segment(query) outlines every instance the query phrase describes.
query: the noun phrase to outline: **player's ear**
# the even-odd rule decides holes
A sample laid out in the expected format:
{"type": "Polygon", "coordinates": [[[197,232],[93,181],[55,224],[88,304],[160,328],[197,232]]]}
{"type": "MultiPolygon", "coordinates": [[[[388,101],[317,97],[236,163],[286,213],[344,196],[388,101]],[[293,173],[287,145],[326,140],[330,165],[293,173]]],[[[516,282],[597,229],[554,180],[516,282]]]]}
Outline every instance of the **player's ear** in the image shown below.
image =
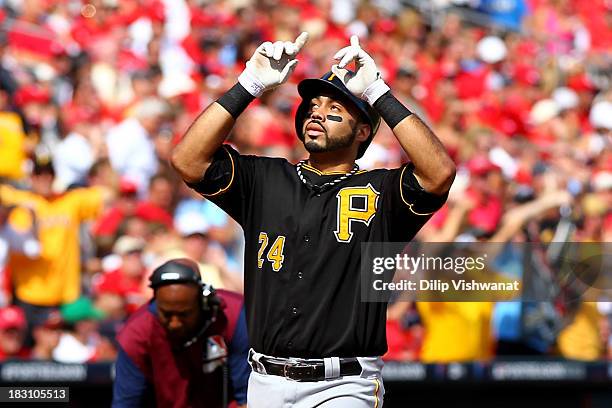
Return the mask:
{"type": "Polygon", "coordinates": [[[369,137],[371,130],[371,128],[369,124],[362,122],[360,122],[357,126],[355,140],[362,142],[366,141],[369,137]]]}

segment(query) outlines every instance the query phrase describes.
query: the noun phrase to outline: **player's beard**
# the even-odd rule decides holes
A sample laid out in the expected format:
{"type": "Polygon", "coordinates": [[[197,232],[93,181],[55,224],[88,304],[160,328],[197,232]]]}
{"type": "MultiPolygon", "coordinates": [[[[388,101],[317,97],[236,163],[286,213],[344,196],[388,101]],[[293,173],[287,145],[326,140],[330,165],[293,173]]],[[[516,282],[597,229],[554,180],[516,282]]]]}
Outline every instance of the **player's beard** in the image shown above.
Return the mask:
{"type": "Polygon", "coordinates": [[[357,124],[352,121],[348,121],[351,126],[351,131],[346,134],[332,138],[329,137],[327,130],[323,130],[323,136],[324,144],[318,143],[318,140],[306,140],[307,136],[303,136],[302,138],[306,150],[310,153],[322,153],[335,151],[349,148],[353,144],[356,134],[356,130],[357,124]]]}

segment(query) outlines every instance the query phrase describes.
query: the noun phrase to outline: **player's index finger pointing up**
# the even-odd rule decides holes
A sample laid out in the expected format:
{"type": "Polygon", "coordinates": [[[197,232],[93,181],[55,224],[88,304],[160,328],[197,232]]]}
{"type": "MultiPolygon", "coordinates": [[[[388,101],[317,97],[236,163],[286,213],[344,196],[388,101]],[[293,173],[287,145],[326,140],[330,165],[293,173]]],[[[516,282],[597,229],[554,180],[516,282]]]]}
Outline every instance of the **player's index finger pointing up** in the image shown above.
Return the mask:
{"type": "Polygon", "coordinates": [[[294,43],[295,47],[296,47],[295,52],[296,54],[300,51],[307,41],[309,36],[307,32],[302,32],[296,39],[294,43]]]}
{"type": "Polygon", "coordinates": [[[350,39],[350,45],[353,46],[359,47],[360,46],[359,41],[359,39],[357,35],[352,35],[350,39]]]}

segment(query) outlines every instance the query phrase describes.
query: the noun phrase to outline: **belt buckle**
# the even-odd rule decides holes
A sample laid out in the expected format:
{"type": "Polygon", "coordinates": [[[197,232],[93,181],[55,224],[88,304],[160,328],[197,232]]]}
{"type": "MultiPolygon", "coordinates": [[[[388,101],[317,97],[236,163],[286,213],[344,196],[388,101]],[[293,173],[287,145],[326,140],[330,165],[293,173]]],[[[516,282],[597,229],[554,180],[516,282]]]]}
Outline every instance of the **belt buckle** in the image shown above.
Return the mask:
{"type": "Polygon", "coordinates": [[[312,365],[294,361],[290,361],[285,363],[283,367],[283,376],[288,379],[299,382],[304,381],[309,377],[312,378],[314,375],[314,366],[312,365]],[[291,370],[296,368],[300,370],[291,370]]]}

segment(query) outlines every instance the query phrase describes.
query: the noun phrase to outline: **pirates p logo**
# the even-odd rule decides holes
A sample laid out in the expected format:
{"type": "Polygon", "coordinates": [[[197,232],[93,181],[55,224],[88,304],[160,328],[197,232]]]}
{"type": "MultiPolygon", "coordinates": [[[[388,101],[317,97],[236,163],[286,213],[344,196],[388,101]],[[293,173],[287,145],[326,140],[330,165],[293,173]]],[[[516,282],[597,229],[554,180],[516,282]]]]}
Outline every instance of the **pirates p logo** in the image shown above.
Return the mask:
{"type": "Polygon", "coordinates": [[[336,196],[338,201],[337,216],[337,227],[334,234],[338,242],[350,242],[353,236],[352,227],[352,222],[360,222],[369,225],[375,215],[377,208],[379,193],[369,184],[365,187],[347,187],[340,190],[336,196]],[[357,206],[355,203],[360,197],[362,205],[357,206]]]}

